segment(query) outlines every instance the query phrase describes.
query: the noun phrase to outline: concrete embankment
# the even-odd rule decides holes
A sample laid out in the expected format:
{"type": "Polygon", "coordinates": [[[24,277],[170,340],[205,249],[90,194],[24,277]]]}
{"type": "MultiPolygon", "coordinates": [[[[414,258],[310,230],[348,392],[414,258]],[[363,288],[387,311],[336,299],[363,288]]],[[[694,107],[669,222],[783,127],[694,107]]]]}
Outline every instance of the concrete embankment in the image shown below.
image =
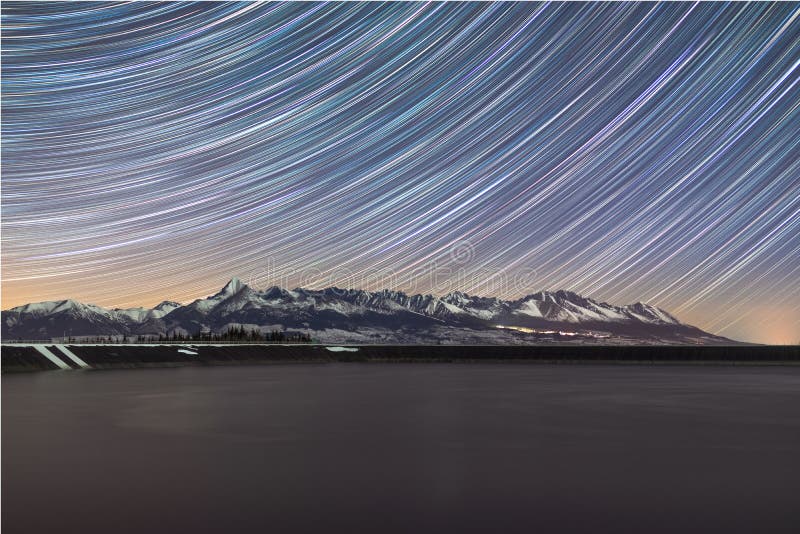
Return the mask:
{"type": "Polygon", "coordinates": [[[222,365],[301,362],[323,362],[334,361],[333,353],[320,346],[298,345],[256,345],[252,344],[238,345],[179,345],[175,344],[155,345],[134,344],[62,345],[44,343],[27,345],[3,344],[1,356],[3,373],[42,370],[67,369],[95,369],[173,367],[200,365],[222,365]]]}
{"type": "Polygon", "coordinates": [[[554,363],[664,363],[786,365],[800,365],[800,346],[586,346],[564,345],[514,346],[403,346],[373,345],[351,346],[253,344],[233,345],[151,345],[135,344],[65,345],[43,343],[39,344],[4,344],[0,353],[3,373],[43,370],[65,370],[229,365],[246,364],[307,362],[520,362],[524,361],[554,363]]]}

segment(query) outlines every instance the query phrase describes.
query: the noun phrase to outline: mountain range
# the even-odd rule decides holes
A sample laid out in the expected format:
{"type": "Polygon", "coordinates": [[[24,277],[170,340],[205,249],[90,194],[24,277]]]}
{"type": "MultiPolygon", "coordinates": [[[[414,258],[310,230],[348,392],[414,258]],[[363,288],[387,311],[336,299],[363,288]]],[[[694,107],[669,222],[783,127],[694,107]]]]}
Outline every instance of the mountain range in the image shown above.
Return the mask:
{"type": "Polygon", "coordinates": [[[33,303],[2,311],[2,338],[7,339],[50,339],[68,335],[73,337],[193,334],[202,331],[221,332],[232,326],[273,330],[300,331],[310,333],[313,339],[325,343],[535,343],[551,341],[590,343],[654,343],[724,344],[732,341],[684,324],[664,310],[644,303],[616,306],[566,291],[542,291],[514,300],[475,296],[456,291],[443,296],[404,293],[390,290],[369,291],[334,287],[316,290],[298,288],[290,291],[276,286],[257,291],[233,277],[217,294],[185,304],[165,300],[153,308],[108,309],[71,300],[33,303]]]}

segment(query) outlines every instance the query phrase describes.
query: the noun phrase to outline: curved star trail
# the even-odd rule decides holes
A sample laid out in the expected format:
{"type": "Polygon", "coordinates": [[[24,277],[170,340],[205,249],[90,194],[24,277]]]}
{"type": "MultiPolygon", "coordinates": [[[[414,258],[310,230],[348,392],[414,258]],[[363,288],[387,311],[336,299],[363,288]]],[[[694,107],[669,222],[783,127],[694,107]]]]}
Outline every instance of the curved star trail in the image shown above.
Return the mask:
{"type": "Polygon", "coordinates": [[[2,245],[4,306],[69,297],[108,306],[152,305],[163,298],[187,301],[213,292],[234,274],[256,285],[390,287],[416,292],[463,291],[511,298],[543,289],[568,289],[617,304],[645,300],[715,333],[756,341],[795,342],[800,334],[800,5],[796,3],[569,3],[565,4],[497,3],[4,3],[2,39],[2,245]]]}

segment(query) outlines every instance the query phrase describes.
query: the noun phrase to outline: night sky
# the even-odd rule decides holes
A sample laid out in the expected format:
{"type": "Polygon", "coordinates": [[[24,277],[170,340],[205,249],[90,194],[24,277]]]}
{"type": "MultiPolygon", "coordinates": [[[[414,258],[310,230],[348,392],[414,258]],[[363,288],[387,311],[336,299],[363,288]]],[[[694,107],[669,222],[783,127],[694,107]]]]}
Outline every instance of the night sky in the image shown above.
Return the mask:
{"type": "Polygon", "coordinates": [[[389,288],[439,294],[454,290],[511,298],[545,289],[566,289],[616,304],[644,301],[663,307],[686,322],[733,338],[765,342],[797,342],[800,330],[800,3],[423,4],[63,3],[2,2],[2,307],[69,297],[105,306],[153,305],[166,298],[185,302],[215,292],[233,275],[256,286],[389,288]]]}

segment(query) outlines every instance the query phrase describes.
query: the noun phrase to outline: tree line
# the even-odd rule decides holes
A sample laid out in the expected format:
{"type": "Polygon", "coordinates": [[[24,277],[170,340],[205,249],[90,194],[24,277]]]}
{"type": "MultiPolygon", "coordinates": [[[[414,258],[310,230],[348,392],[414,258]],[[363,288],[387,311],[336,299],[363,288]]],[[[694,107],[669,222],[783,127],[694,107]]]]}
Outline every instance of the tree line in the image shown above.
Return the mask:
{"type": "Polygon", "coordinates": [[[112,336],[81,337],[80,341],[71,335],[66,342],[71,343],[79,342],[86,343],[176,343],[200,342],[211,343],[217,342],[222,343],[228,342],[275,343],[309,343],[313,341],[310,335],[302,332],[284,331],[275,329],[267,333],[262,332],[257,328],[246,329],[244,326],[230,326],[224,332],[216,333],[201,329],[193,334],[186,334],[175,331],[171,334],[147,335],[139,335],[131,336],[127,334],[112,336]]]}

